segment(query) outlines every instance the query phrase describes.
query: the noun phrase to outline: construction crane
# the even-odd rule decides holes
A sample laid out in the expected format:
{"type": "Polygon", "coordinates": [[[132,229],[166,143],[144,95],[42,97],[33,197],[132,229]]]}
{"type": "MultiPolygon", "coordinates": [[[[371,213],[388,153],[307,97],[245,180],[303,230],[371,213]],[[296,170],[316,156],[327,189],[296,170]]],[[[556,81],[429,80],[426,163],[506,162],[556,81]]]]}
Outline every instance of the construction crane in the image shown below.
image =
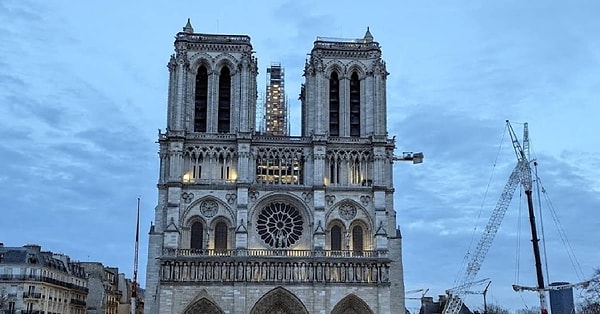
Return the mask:
{"type": "Polygon", "coordinates": [[[429,290],[429,288],[423,288],[421,289],[409,290],[405,292],[405,295],[410,294],[421,292],[421,297],[405,297],[405,299],[416,300],[421,300],[426,294],[429,290]]]}
{"type": "Polygon", "coordinates": [[[488,281],[485,287],[482,291],[476,291],[468,290],[470,291],[465,291],[465,294],[481,294],[483,295],[484,309],[484,314],[487,314],[487,298],[486,298],[489,286],[491,285],[491,281],[492,280],[488,281]]]}
{"type": "MultiPolygon", "coordinates": [[[[528,127],[526,123],[524,127],[523,147],[519,142],[517,137],[509,121],[507,120],[507,125],[517,159],[517,163],[510,176],[504,188],[479,241],[466,267],[465,272],[456,288],[452,290],[442,314],[458,314],[462,306],[464,297],[480,269],[482,264],[500,226],[519,183],[523,184],[528,200],[528,204],[531,218],[533,214],[531,194],[532,189],[531,174],[531,169],[529,163],[529,144],[528,127]]],[[[533,235],[534,253],[536,256],[536,268],[537,270],[539,261],[538,280],[538,287],[544,287],[539,254],[538,240],[535,231],[532,231],[533,235]]],[[[547,313],[544,291],[540,291],[540,300],[542,313],[547,313]]],[[[533,219],[532,226],[532,230],[535,230],[535,224],[533,219]]]]}
{"type": "Polygon", "coordinates": [[[462,289],[461,291],[466,295],[469,294],[483,294],[484,302],[484,314],[488,313],[487,312],[487,302],[486,297],[488,289],[491,283],[490,277],[476,281],[467,283],[461,286],[456,287],[446,290],[446,294],[449,295],[453,295],[455,290],[462,289]],[[486,285],[483,291],[465,290],[471,287],[479,285],[486,283],[486,285]]]}
{"type": "Polygon", "coordinates": [[[136,231],[135,240],[134,259],[133,278],[132,283],[131,306],[131,314],[137,314],[137,295],[138,285],[137,281],[138,267],[139,243],[139,229],[140,203],[140,199],[138,196],[137,201],[137,208],[136,231]]]}
{"type": "Polygon", "coordinates": [[[393,156],[393,161],[412,161],[414,165],[415,164],[419,164],[422,163],[424,158],[424,154],[421,152],[403,152],[401,156],[393,156]]]}
{"type": "Polygon", "coordinates": [[[544,287],[541,289],[538,287],[532,287],[516,285],[512,285],[513,290],[517,292],[522,291],[534,291],[538,292],[541,290],[545,291],[558,290],[564,290],[572,288],[581,288],[586,289],[589,285],[591,282],[591,280],[581,282],[572,284],[570,284],[552,285],[544,287]]]}

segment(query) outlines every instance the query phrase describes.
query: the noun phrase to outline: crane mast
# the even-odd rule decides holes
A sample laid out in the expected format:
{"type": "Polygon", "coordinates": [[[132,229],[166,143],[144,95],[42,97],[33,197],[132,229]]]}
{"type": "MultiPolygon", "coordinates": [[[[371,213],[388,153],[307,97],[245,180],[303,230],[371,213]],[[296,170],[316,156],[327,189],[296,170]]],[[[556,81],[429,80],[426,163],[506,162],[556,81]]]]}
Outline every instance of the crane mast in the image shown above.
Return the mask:
{"type": "Polygon", "coordinates": [[[509,131],[518,160],[526,162],[526,167],[522,174],[522,183],[526,195],[530,228],[532,236],[532,244],[535,263],[538,293],[539,294],[541,314],[547,314],[547,306],[545,288],[539,244],[539,240],[537,232],[535,216],[533,204],[532,189],[532,179],[531,168],[529,164],[530,157],[529,146],[529,139],[528,124],[524,123],[523,140],[523,147],[520,146],[516,135],[509,122],[507,121],[509,131]]]}
{"type": "MultiPolygon", "coordinates": [[[[528,127],[526,123],[524,127],[523,145],[522,147],[508,119],[506,122],[517,159],[517,164],[513,170],[504,188],[479,241],[468,263],[463,276],[456,289],[453,289],[442,314],[458,314],[463,304],[463,298],[467,293],[471,283],[475,278],[495,237],[512,199],[517,186],[521,183],[523,186],[527,196],[534,249],[534,253],[536,260],[536,268],[538,279],[538,287],[544,288],[544,283],[541,268],[541,259],[539,255],[539,248],[533,211],[531,169],[529,163],[529,142],[528,127]]],[[[544,290],[540,290],[540,301],[542,313],[547,313],[544,290]]]]}
{"type": "Polygon", "coordinates": [[[137,280],[138,266],[139,244],[139,226],[140,204],[140,199],[138,196],[137,201],[137,208],[136,229],[135,242],[134,257],[134,261],[133,278],[132,283],[131,306],[131,314],[137,314],[137,295],[138,285],[137,280]]]}

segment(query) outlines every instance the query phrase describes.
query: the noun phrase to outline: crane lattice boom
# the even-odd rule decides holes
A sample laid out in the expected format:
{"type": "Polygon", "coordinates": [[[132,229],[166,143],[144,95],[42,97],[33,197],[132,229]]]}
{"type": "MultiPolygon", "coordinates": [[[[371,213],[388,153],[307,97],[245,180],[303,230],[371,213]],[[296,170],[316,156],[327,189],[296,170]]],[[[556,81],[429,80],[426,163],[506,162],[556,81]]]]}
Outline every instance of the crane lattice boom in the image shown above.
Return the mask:
{"type": "Polygon", "coordinates": [[[469,283],[473,282],[492,243],[499,228],[517,187],[521,181],[523,172],[529,167],[528,161],[525,159],[519,161],[512,172],[506,185],[494,209],[482,235],[470,260],[465,271],[465,274],[456,289],[453,290],[444,309],[443,314],[455,314],[459,313],[463,303],[462,299],[471,285],[469,283]]]}

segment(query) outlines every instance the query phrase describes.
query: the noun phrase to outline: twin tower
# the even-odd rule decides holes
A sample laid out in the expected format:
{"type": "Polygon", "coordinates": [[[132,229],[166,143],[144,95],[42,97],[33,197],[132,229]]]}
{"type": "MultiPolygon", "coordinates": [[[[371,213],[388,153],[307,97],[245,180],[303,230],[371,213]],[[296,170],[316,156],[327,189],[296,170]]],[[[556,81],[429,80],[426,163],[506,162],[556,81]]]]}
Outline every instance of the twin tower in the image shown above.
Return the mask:
{"type": "MultiPolygon", "coordinates": [[[[386,68],[381,56],[381,49],[368,30],[362,39],[317,38],[304,69],[305,82],[301,88],[302,116],[300,136],[257,131],[256,113],[258,68],[249,35],[219,35],[195,33],[189,22],[175,37],[175,52],[168,64],[169,74],[167,130],[159,133],[160,163],[158,198],[154,223],[150,229],[144,313],[261,313],[404,313],[404,292],[400,233],[396,226],[396,213],[393,203],[392,171],[394,140],[387,137],[386,108],[386,68]]],[[[267,98],[281,97],[269,88],[267,98]]]]}

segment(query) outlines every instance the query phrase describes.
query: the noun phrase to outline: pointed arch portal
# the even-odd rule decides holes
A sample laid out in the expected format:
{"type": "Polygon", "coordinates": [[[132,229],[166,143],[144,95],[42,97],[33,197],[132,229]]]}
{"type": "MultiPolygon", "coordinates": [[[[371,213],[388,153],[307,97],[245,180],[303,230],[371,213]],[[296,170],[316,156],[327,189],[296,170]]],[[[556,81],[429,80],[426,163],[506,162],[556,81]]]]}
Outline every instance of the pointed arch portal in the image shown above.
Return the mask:
{"type": "Polygon", "coordinates": [[[351,294],[342,299],[338,303],[331,312],[331,314],[375,314],[364,301],[355,295],[351,294]]]}
{"type": "Polygon", "coordinates": [[[225,314],[218,305],[206,298],[202,298],[192,304],[185,310],[183,314],[225,314]]]}
{"type": "Polygon", "coordinates": [[[268,292],[259,299],[251,310],[250,314],[309,314],[303,303],[291,292],[281,287],[278,287],[268,292]]]}

